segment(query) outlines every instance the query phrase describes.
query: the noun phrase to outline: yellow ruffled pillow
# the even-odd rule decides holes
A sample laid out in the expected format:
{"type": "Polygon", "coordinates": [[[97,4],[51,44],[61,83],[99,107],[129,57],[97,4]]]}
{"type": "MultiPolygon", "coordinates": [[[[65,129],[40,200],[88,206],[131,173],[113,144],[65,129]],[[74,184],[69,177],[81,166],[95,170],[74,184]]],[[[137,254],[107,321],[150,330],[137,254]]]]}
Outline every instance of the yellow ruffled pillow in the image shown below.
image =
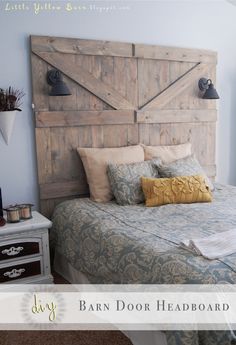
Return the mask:
{"type": "Polygon", "coordinates": [[[146,206],[157,206],[166,204],[177,203],[183,203],[206,202],[212,202],[212,195],[208,187],[205,183],[204,177],[200,175],[196,175],[194,176],[185,176],[169,178],[153,178],[141,177],[142,188],[145,196],[146,206]]]}

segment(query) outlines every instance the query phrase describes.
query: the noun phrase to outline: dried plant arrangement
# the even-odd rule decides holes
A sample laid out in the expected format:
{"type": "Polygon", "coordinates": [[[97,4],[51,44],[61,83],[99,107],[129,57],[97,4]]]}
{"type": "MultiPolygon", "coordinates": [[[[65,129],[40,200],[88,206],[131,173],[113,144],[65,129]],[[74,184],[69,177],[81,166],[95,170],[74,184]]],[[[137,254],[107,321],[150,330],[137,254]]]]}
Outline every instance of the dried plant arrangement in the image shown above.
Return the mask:
{"type": "Polygon", "coordinates": [[[24,92],[18,89],[14,89],[13,87],[8,87],[10,88],[6,89],[5,90],[0,88],[0,111],[12,111],[14,110],[21,111],[20,106],[21,108],[22,103],[22,99],[24,96],[25,95],[24,92]]]}

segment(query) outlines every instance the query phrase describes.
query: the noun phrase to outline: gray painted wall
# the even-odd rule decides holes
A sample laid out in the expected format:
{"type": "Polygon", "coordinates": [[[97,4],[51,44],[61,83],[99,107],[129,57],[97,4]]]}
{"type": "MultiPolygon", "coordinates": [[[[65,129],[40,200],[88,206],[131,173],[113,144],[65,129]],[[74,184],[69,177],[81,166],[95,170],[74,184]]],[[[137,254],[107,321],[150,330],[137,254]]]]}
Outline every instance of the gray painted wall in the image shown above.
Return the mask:
{"type": "Polygon", "coordinates": [[[183,47],[212,49],[218,52],[217,90],[221,98],[218,102],[219,112],[219,118],[217,128],[217,163],[218,169],[217,180],[224,183],[236,184],[236,160],[234,156],[236,141],[234,133],[236,128],[236,6],[226,0],[206,1],[197,0],[173,1],[157,1],[77,1],[69,2],[78,8],[70,11],[65,8],[67,1],[6,1],[0,1],[0,87],[7,87],[11,85],[19,88],[23,88],[26,94],[22,112],[18,113],[11,141],[8,147],[0,135],[0,181],[5,205],[16,202],[32,202],[37,205],[38,195],[35,150],[34,125],[33,115],[31,109],[31,92],[29,50],[29,34],[46,35],[95,39],[101,39],[183,47]],[[42,4],[42,9],[36,15],[34,5],[42,4]],[[50,5],[60,5],[61,10],[49,10],[50,5]],[[14,7],[10,10],[6,7],[7,3],[14,7]],[[24,3],[26,9],[21,8],[24,3]]]}

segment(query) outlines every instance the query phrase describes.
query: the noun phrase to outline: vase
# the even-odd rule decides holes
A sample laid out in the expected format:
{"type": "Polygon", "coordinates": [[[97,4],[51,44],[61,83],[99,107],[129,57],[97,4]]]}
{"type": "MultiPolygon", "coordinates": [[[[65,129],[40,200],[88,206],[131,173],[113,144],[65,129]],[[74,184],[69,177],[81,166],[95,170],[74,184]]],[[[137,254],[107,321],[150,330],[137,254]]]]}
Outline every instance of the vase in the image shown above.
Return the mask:
{"type": "Polygon", "coordinates": [[[11,137],[14,125],[15,117],[17,111],[15,110],[11,111],[1,111],[0,114],[0,130],[5,141],[8,146],[11,137]]]}

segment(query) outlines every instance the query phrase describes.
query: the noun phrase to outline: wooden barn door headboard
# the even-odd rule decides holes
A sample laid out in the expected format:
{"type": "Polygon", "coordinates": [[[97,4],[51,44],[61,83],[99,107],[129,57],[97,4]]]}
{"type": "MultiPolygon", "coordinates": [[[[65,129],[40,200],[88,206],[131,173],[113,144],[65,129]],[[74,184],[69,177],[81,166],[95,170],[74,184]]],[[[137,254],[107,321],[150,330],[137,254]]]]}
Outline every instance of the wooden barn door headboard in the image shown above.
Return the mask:
{"type": "Polygon", "coordinates": [[[76,152],[76,147],[116,147],[136,144],[140,142],[149,145],[175,144],[191,141],[194,152],[210,177],[215,177],[215,135],[216,109],[215,101],[202,99],[199,95],[198,80],[203,77],[215,79],[217,56],[215,52],[192,49],[174,48],[137,44],[53,37],[31,36],[33,99],[36,123],[36,139],[41,212],[50,217],[54,206],[60,201],[73,197],[87,195],[89,191],[82,163],[76,152]],[[47,71],[53,67],[60,70],[72,94],[71,96],[59,97],[49,96],[49,87],[46,81],[47,71]]]}

